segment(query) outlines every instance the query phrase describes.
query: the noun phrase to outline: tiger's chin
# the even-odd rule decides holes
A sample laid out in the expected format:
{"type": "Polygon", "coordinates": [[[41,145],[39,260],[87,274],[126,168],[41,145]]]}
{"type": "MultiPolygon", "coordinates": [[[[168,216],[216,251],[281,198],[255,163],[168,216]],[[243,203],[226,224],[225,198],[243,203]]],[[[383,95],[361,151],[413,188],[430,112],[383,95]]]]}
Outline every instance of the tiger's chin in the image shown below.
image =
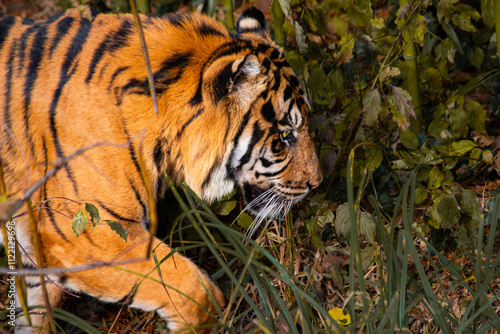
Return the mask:
{"type": "Polygon", "coordinates": [[[260,187],[249,183],[242,184],[242,187],[244,200],[246,205],[243,211],[250,213],[255,216],[254,222],[247,233],[250,237],[254,234],[263,221],[280,220],[284,219],[286,214],[292,206],[304,198],[307,193],[307,188],[304,192],[296,194],[290,194],[284,191],[284,187],[277,185],[273,185],[266,189],[260,187]]]}

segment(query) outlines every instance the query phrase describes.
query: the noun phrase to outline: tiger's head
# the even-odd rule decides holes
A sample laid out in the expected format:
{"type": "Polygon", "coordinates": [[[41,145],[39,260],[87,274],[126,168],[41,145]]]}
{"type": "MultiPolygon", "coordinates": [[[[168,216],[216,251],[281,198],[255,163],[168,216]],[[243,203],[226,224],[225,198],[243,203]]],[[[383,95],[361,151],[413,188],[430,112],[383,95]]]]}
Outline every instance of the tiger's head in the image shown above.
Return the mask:
{"type": "MultiPolygon", "coordinates": [[[[206,80],[204,96],[212,96],[212,103],[224,110],[229,119],[229,130],[224,162],[216,173],[225,176],[220,179],[232,180],[242,189],[244,199],[247,205],[246,210],[262,218],[275,218],[280,215],[292,205],[305,197],[308,191],[318,186],[322,180],[322,176],[317,155],[309,131],[310,106],[293,71],[286,61],[283,53],[270,38],[263,14],[254,8],[244,12],[237,21],[237,41],[228,50],[219,50],[220,58],[203,74],[206,80]]],[[[218,187],[222,189],[227,182],[220,182],[218,187]]]]}

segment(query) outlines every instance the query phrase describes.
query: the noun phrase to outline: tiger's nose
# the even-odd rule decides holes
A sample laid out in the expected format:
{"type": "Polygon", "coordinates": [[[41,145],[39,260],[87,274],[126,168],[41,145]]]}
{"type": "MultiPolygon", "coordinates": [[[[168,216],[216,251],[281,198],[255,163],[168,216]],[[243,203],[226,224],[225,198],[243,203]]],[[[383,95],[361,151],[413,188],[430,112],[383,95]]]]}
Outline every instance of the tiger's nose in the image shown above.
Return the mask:
{"type": "Polygon", "coordinates": [[[314,178],[306,182],[307,187],[311,190],[318,187],[321,184],[323,177],[319,172],[318,175],[314,178]]]}

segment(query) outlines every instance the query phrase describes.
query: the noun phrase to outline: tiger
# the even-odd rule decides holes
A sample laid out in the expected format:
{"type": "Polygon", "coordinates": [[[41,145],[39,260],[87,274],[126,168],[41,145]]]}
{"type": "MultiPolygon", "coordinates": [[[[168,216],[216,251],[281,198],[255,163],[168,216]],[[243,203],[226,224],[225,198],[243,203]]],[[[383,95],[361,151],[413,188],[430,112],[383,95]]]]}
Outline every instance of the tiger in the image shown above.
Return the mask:
{"type": "MultiPolygon", "coordinates": [[[[319,186],[323,177],[310,130],[310,105],[296,75],[285,59],[284,51],[272,41],[264,15],[257,9],[249,8],[237,19],[236,32],[231,33],[219,22],[202,14],[140,15],[153,81],[158,113],[154,113],[155,107],[140,39],[132,14],[83,13],[77,9],[68,10],[43,21],[36,21],[5,15],[0,17],[0,159],[9,199],[24,199],[29,188],[31,203],[43,203],[43,207],[34,212],[42,251],[41,264],[37,261],[24,205],[14,213],[17,239],[23,250],[22,262],[24,268],[85,268],[47,274],[44,281],[51,307],[60,305],[65,290],[86,294],[103,301],[157,313],[166,320],[168,330],[178,333],[210,333],[217,324],[217,318],[226,303],[223,293],[193,261],[154,237],[156,258],[164,260],[159,266],[152,256],[147,257],[151,200],[157,201],[166,190],[165,173],[178,185],[184,182],[204,201],[211,203],[239,188],[251,215],[270,218],[284,208],[302,200],[310,190],[319,186]],[[100,224],[75,236],[71,221],[81,203],[93,203],[102,218],[120,222],[129,235],[126,241],[108,227],[100,224]],[[149,198],[146,179],[154,191],[154,199],[149,198]],[[84,267],[93,263],[103,264],[95,267],[84,267]]],[[[34,308],[30,312],[31,328],[21,310],[17,319],[16,333],[48,332],[49,325],[44,308],[34,308]]],[[[39,276],[26,276],[28,306],[45,305],[39,276]]]]}

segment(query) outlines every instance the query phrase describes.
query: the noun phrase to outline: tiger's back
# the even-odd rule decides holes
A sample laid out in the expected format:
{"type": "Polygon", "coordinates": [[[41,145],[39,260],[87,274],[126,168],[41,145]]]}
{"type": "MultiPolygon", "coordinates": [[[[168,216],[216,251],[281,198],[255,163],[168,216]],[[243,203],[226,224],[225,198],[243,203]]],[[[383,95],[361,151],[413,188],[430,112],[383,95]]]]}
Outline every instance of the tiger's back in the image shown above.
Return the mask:
{"type": "MultiPolygon", "coordinates": [[[[154,310],[167,319],[171,330],[212,323],[217,309],[209,295],[220,305],[225,304],[222,294],[192,262],[178,253],[169,258],[170,248],[156,239],[158,259],[167,258],[158,271],[153,260],[144,258],[148,243],[149,203],[147,188],[141,175],[139,157],[144,161],[146,176],[158,193],[162,192],[165,171],[177,182],[185,182],[206,201],[214,201],[240,186],[250,210],[260,218],[273,217],[281,210],[300,200],[322,180],[318,162],[309,133],[309,108],[298,81],[281,52],[269,38],[263,15],[253,10],[244,13],[238,22],[238,34],[230,34],[218,23],[202,15],[170,15],[163,17],[142,17],[157,99],[159,113],[155,114],[140,42],[132,16],[95,14],[85,18],[79,10],[71,10],[42,22],[36,22],[6,16],[0,17],[0,106],[0,153],[9,197],[19,199],[55,167],[61,168],[41,186],[31,198],[34,203],[42,203],[37,212],[37,228],[43,246],[43,267],[72,267],[95,263],[122,263],[128,273],[106,266],[46,278],[52,306],[59,303],[62,293],[57,285],[111,302],[118,302],[145,310],[154,310]],[[128,232],[130,238],[125,242],[106,226],[101,225],[76,237],[71,227],[71,218],[85,201],[98,207],[102,218],[120,222],[128,232]],[[154,280],[141,280],[131,272],[147,274],[154,280]],[[159,282],[163,281],[170,287],[169,294],[159,282]]],[[[24,266],[33,267],[28,258],[34,258],[28,223],[25,217],[18,216],[16,225],[19,241],[28,252],[23,260],[24,266]]],[[[31,305],[44,304],[38,278],[28,277],[28,300],[31,305]]],[[[36,317],[35,325],[42,325],[42,317],[36,317]]],[[[210,329],[197,329],[201,334],[210,329]]],[[[26,324],[22,317],[18,324],[26,324]]]]}

